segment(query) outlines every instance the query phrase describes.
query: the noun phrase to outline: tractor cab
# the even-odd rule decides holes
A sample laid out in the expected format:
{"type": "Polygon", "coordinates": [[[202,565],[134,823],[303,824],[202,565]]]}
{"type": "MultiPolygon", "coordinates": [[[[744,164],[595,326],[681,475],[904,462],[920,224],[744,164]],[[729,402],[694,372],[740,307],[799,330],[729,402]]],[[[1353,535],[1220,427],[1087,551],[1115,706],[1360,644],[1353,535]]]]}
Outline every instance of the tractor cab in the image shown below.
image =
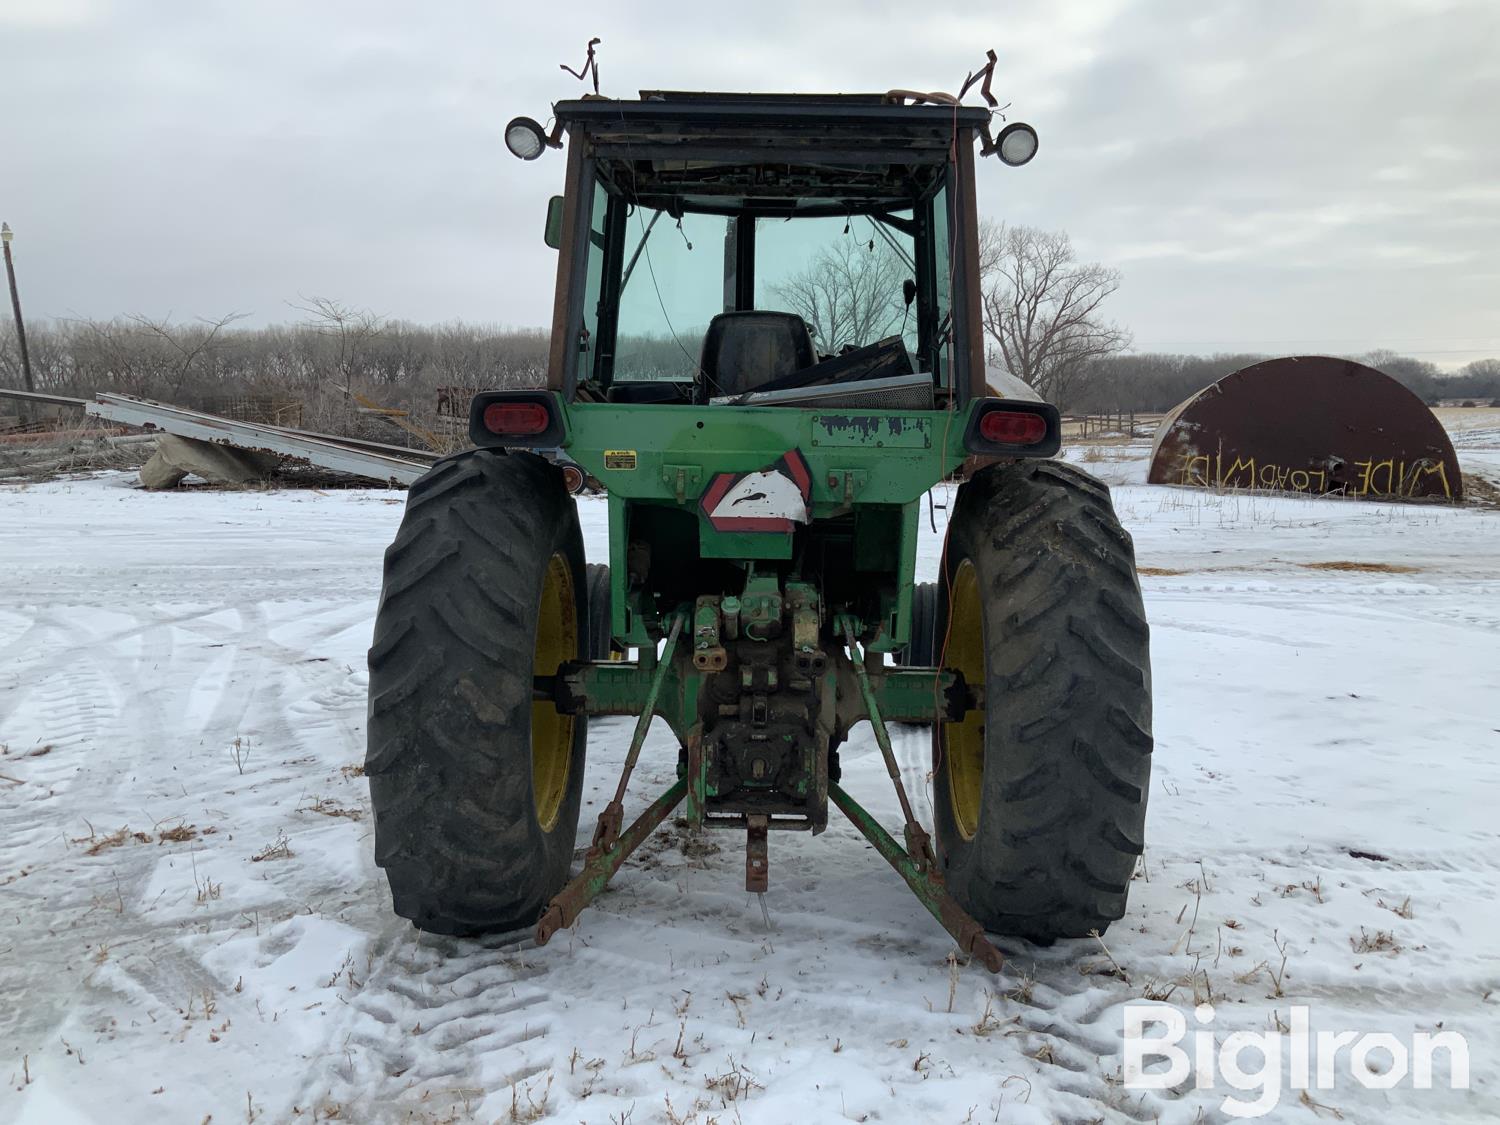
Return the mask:
{"type": "MultiPolygon", "coordinates": [[[[548,384],[571,400],[629,403],[828,405],[862,399],[924,409],[963,404],[982,380],[974,179],[975,141],[989,129],[989,110],[946,104],[907,105],[902,95],[741,95],[650,91],[635,102],[590,98],[557,104],[555,118],[567,137],[566,184],[554,240],[560,252],[548,384]]],[[[1013,125],[1003,138],[1015,158],[1036,149],[1030,127],[1013,125]]]]}
{"type": "Polygon", "coordinates": [[[477,446],[537,450],[601,484],[611,500],[611,641],[635,649],[665,637],[673,607],[702,596],[740,595],[753,573],[818,584],[830,608],[854,611],[876,652],[898,651],[909,639],[912,591],[908,580],[922,494],[974,455],[1045,457],[1056,451],[1060,428],[1055,409],[1037,401],[986,400],[987,422],[976,408],[986,394],[979,287],[975,161],[985,152],[1022,165],[1037,149],[1034,131],[1018,122],[991,136],[991,111],[931,94],[758,95],[645,91],[637,101],[591,97],[558,103],[552,133],[522,117],[506,128],[507,145],[526,160],[565,150],[564,193],[550,204],[546,235],[559,254],[546,391],[485,391],[471,408],[471,436],[477,446]]]}

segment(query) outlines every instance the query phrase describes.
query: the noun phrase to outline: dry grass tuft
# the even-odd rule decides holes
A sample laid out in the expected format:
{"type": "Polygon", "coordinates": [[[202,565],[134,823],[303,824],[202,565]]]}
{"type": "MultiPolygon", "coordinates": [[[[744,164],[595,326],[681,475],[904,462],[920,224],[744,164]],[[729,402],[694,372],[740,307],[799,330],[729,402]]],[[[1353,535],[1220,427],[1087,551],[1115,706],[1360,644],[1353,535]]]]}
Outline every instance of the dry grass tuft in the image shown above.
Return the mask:
{"type": "Polygon", "coordinates": [[[1179,576],[1190,572],[1179,569],[1144,566],[1138,566],[1136,570],[1138,575],[1146,577],[1156,577],[1179,576]]]}
{"type": "Polygon", "coordinates": [[[130,831],[127,825],[116,831],[102,836],[97,835],[92,829],[87,837],[72,838],[71,842],[77,844],[89,844],[84,853],[89,856],[96,856],[107,850],[121,846],[132,840],[141,843],[151,843],[151,837],[146,833],[130,831]]]}
{"type": "Polygon", "coordinates": [[[1377,906],[1390,910],[1398,916],[1405,919],[1413,919],[1410,896],[1407,896],[1400,904],[1394,905],[1386,902],[1382,899],[1377,900],[1377,906]]]}
{"type": "Polygon", "coordinates": [[[1361,926],[1359,936],[1349,938],[1351,946],[1356,953],[1399,953],[1402,947],[1397,943],[1392,932],[1378,929],[1372,933],[1361,926]]]}
{"type": "Polygon", "coordinates": [[[1016,1002],[1029,1005],[1033,1003],[1034,992],[1036,983],[1034,976],[1022,972],[1018,977],[1017,984],[1013,990],[1006,994],[1007,998],[1016,1002]]]}
{"type": "Polygon", "coordinates": [[[1306,1090],[1303,1090],[1299,1098],[1299,1104],[1311,1109],[1316,1117],[1322,1117],[1324,1111],[1328,1112],[1336,1120],[1344,1120],[1343,1112],[1332,1106],[1318,1102],[1311,1098],[1306,1090]]]}
{"type": "Polygon", "coordinates": [[[1180,986],[1178,981],[1166,981],[1153,977],[1144,984],[1142,994],[1143,998],[1157,1002],[1167,1002],[1180,986]]]}
{"type": "Polygon", "coordinates": [[[297,811],[304,811],[311,812],[332,818],[346,818],[352,821],[359,821],[363,815],[363,810],[353,807],[345,807],[340,805],[332,799],[319,797],[308,805],[303,806],[297,811]]]}
{"type": "Polygon", "coordinates": [[[507,1121],[516,1125],[529,1125],[542,1119],[548,1114],[548,1102],[554,1077],[549,1070],[539,1099],[533,1098],[532,1084],[528,1084],[519,1092],[525,1096],[526,1105],[520,1104],[518,1092],[514,1083],[511,1088],[512,1098],[507,1121]]]}
{"type": "Polygon", "coordinates": [[[1340,560],[1334,561],[1303,563],[1296,564],[1302,568],[1325,571],[1376,573],[1409,574],[1420,572],[1421,568],[1407,565],[1383,563],[1374,563],[1340,560]]]}
{"type": "MultiPolygon", "coordinates": [[[[1018,1017],[1002,1020],[994,1010],[994,995],[987,993],[985,1008],[979,1019],[970,1029],[975,1036],[982,1038],[989,1036],[1009,1023],[1018,1022],[1018,1017]]],[[[1024,1002],[1029,1002],[1030,990],[1026,992],[1028,999],[1024,1002]]]]}
{"type": "Polygon", "coordinates": [[[763,1085],[756,1080],[753,1074],[735,1061],[731,1055],[728,1059],[728,1070],[720,1075],[708,1077],[705,1081],[708,1090],[718,1095],[723,1106],[727,1108],[730,1104],[748,1096],[752,1090],[764,1089],[763,1085]]]}
{"type": "Polygon", "coordinates": [[[159,831],[158,836],[158,844],[187,842],[197,838],[200,834],[195,825],[179,825],[172,828],[159,831]]]}
{"type": "Polygon", "coordinates": [[[290,858],[294,854],[290,848],[289,841],[284,832],[279,831],[275,840],[260,851],[250,857],[251,862],[261,862],[269,860],[290,858]]]}

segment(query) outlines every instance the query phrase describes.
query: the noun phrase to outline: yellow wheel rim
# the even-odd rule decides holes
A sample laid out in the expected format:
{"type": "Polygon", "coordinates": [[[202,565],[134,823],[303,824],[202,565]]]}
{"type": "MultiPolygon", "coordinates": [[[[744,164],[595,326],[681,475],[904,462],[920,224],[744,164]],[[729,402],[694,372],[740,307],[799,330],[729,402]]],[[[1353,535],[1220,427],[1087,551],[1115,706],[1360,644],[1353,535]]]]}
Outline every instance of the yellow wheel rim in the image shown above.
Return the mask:
{"type": "MultiPolygon", "coordinates": [[[[981,709],[967,712],[962,721],[942,723],[942,745],[948,780],[951,807],[958,832],[966,840],[971,840],[977,832],[981,808],[985,739],[985,714],[981,709]]],[[[983,624],[978,574],[971,561],[964,558],[960,563],[953,578],[950,594],[950,622],[944,666],[963,675],[968,684],[982,687],[985,683],[985,662],[983,624]]]]}
{"type": "MultiPolygon", "coordinates": [[[[538,821],[543,831],[550,831],[556,824],[567,788],[571,764],[574,727],[574,716],[559,713],[553,702],[533,702],[531,710],[531,748],[533,797],[538,821]]],[[[544,580],[539,610],[534,657],[534,676],[554,676],[561,664],[578,658],[579,630],[572,569],[566,556],[559,551],[549,561],[544,580]]]]}

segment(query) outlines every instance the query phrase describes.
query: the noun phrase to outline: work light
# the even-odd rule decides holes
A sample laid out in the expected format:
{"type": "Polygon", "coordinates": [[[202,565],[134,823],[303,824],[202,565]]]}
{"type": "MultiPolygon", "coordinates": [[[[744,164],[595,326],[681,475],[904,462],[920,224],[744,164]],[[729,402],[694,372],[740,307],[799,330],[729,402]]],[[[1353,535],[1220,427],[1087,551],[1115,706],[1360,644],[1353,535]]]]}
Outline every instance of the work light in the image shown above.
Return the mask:
{"type": "Polygon", "coordinates": [[[1017,122],[1008,125],[1001,131],[996,146],[1000,160],[1009,166],[1018,167],[1027,163],[1035,156],[1039,144],[1037,134],[1032,127],[1024,123],[1017,122]]]}
{"type": "Polygon", "coordinates": [[[513,155],[522,160],[532,160],[540,156],[546,146],[546,135],[541,125],[529,117],[522,116],[514,119],[507,125],[504,134],[506,146],[513,155]]]}

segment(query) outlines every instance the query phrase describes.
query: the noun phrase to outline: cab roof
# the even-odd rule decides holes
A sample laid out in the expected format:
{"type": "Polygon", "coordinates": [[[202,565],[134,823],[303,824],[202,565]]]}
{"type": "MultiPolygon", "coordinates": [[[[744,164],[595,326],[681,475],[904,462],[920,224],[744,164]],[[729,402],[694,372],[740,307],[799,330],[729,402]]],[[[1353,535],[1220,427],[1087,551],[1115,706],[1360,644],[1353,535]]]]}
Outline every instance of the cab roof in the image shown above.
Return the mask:
{"type": "Polygon", "coordinates": [[[607,139],[711,144],[736,135],[756,135],[768,143],[805,137],[861,139],[912,147],[948,147],[955,130],[975,130],[989,121],[989,111],[981,107],[932,104],[907,105],[892,94],[826,94],[642,91],[638,101],[590,97],[556,103],[554,113],[570,130],[583,129],[604,143],[607,139]]]}
{"type": "Polygon", "coordinates": [[[584,141],[602,179],[626,197],[657,209],[735,213],[828,214],[905,208],[937,188],[955,142],[969,144],[991,115],[980,107],[933,104],[908,105],[888,94],[787,94],[643,91],[638,101],[591,97],[558,103],[553,110],[575,142],[584,141]]]}

